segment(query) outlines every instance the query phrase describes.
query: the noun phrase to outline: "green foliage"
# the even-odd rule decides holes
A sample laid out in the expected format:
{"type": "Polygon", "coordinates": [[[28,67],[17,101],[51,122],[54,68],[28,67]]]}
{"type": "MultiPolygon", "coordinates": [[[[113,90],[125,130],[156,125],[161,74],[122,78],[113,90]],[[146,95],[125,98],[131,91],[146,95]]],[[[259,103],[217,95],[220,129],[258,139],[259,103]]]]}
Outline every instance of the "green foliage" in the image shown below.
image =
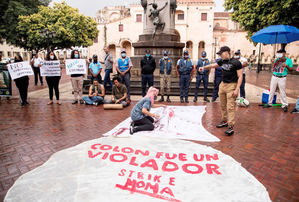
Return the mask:
{"type": "Polygon", "coordinates": [[[251,37],[255,32],[268,26],[273,25],[283,24],[290,25],[298,27],[299,25],[299,4],[298,0],[225,0],[224,6],[226,10],[233,10],[232,19],[240,24],[242,28],[248,32],[248,37],[251,37]]]}
{"type": "Polygon", "coordinates": [[[49,0],[1,0],[0,5],[0,40],[1,42],[4,38],[5,39],[7,43],[13,44],[17,45],[18,37],[17,33],[16,32],[16,28],[18,21],[18,17],[21,15],[29,15],[37,12],[38,10],[38,6],[42,5],[46,5],[45,6],[49,4],[49,0]]]}
{"type": "Polygon", "coordinates": [[[97,24],[95,20],[90,17],[87,17],[79,13],[78,9],[75,9],[69,6],[64,2],[62,3],[55,3],[53,7],[40,6],[38,13],[33,14],[29,16],[20,16],[18,25],[16,30],[20,36],[20,41],[21,47],[29,50],[33,50],[48,49],[48,48],[55,49],[71,48],[73,46],[88,46],[92,45],[93,41],[98,35],[97,24]],[[55,31],[57,35],[52,38],[42,37],[40,34],[40,30],[48,29],[50,31],[55,31]]]}

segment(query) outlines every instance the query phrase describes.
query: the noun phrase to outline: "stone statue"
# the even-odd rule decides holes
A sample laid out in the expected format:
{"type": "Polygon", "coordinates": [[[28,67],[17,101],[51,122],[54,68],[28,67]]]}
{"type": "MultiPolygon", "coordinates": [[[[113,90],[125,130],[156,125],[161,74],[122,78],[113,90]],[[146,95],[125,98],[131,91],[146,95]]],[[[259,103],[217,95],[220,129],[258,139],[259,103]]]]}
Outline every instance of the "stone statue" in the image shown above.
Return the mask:
{"type": "Polygon", "coordinates": [[[162,11],[168,4],[168,2],[166,2],[164,6],[162,8],[158,9],[157,10],[158,6],[156,3],[149,4],[150,6],[151,4],[154,10],[150,9],[150,13],[149,17],[153,17],[154,30],[152,36],[154,40],[156,33],[156,32],[159,26],[160,28],[160,25],[163,32],[165,26],[165,22],[161,22],[160,18],[159,17],[160,11],[162,11]]]}
{"type": "Polygon", "coordinates": [[[147,0],[141,0],[141,4],[144,9],[144,13],[146,13],[147,5],[147,0]]]}

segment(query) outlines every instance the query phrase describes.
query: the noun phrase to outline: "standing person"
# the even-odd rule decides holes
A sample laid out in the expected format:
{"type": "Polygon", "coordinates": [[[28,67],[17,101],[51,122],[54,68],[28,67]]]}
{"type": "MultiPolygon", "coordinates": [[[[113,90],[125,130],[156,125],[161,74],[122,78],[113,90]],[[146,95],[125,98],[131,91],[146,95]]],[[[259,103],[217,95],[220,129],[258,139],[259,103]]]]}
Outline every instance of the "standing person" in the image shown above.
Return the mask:
{"type": "Polygon", "coordinates": [[[197,102],[198,92],[200,85],[201,81],[203,81],[204,89],[204,101],[206,102],[210,102],[210,101],[207,97],[208,91],[209,75],[210,71],[209,70],[199,71],[199,68],[205,66],[209,65],[210,63],[208,59],[206,57],[207,55],[205,51],[204,50],[201,54],[202,58],[199,59],[197,63],[196,70],[197,68],[196,83],[195,94],[193,102],[197,102]]]}
{"type": "MultiPolygon", "coordinates": [[[[213,102],[215,102],[219,96],[218,94],[219,90],[220,83],[222,82],[222,68],[221,66],[216,68],[215,69],[214,84],[213,94],[212,101],[213,102]]],[[[221,60],[221,57],[215,60],[216,63],[221,60]]],[[[220,56],[220,54],[221,53],[217,52],[217,55],[220,56]]]]}
{"type": "MultiPolygon", "coordinates": [[[[49,105],[53,104],[53,89],[54,89],[57,102],[58,105],[61,105],[61,103],[59,99],[59,81],[60,83],[61,76],[46,76],[46,80],[48,85],[49,91],[49,97],[50,101],[48,102],[48,106],[49,105]]],[[[49,51],[46,57],[46,60],[49,61],[53,60],[57,60],[57,58],[53,51],[49,51]]]]}
{"type": "Polygon", "coordinates": [[[39,78],[41,86],[43,86],[43,79],[40,73],[40,68],[42,64],[42,60],[38,55],[38,53],[36,53],[35,55],[34,53],[32,60],[31,59],[31,64],[33,68],[35,79],[35,86],[37,86],[38,82],[38,78],[39,78]]]}
{"type": "MultiPolygon", "coordinates": [[[[21,106],[24,107],[25,105],[29,105],[29,103],[27,101],[28,94],[29,78],[28,76],[24,76],[16,79],[14,79],[17,89],[18,88],[20,96],[21,106]]],[[[21,56],[20,55],[16,55],[14,59],[15,64],[16,63],[19,62],[23,62],[23,60],[21,56]]]]}
{"type": "Polygon", "coordinates": [[[105,95],[105,90],[103,85],[101,84],[99,84],[98,80],[95,78],[92,85],[90,85],[89,92],[88,96],[84,96],[83,99],[85,103],[85,104],[89,105],[93,105],[97,106],[99,104],[103,104],[105,95]]]}
{"type": "Polygon", "coordinates": [[[147,50],[146,49],[144,58],[142,59],[140,63],[141,67],[142,81],[142,96],[144,97],[146,94],[146,87],[147,83],[149,88],[150,87],[153,86],[154,82],[154,76],[153,74],[156,68],[156,64],[155,59],[151,56],[150,51],[151,50],[147,50]]]}
{"type": "MultiPolygon", "coordinates": [[[[78,98],[79,96],[79,100],[80,104],[84,104],[82,97],[83,85],[83,80],[84,74],[71,74],[71,81],[73,89],[74,95],[74,99],[72,103],[73,104],[77,104],[78,102],[78,98]]],[[[71,53],[71,59],[80,59],[80,54],[78,50],[73,50],[71,53]]]]}
{"type": "Polygon", "coordinates": [[[91,79],[93,82],[94,78],[97,78],[98,81],[101,85],[102,81],[101,73],[102,69],[102,66],[100,62],[98,62],[98,58],[97,55],[93,55],[93,60],[89,65],[89,70],[92,76],[91,79]]]}
{"type": "Polygon", "coordinates": [[[127,91],[128,100],[130,103],[130,71],[133,65],[132,64],[131,59],[126,55],[126,51],[127,50],[123,49],[121,51],[121,58],[119,58],[116,64],[116,69],[121,79],[121,82],[126,85],[127,91]]]}
{"type": "Polygon", "coordinates": [[[189,92],[190,83],[193,77],[194,68],[192,60],[189,58],[189,54],[187,50],[184,51],[184,56],[180,59],[178,60],[177,65],[177,76],[179,77],[180,81],[180,102],[183,103],[184,103],[184,97],[186,103],[190,103],[189,102],[188,98],[189,92]]]}
{"type": "Polygon", "coordinates": [[[166,86],[167,92],[167,102],[171,102],[170,97],[171,76],[172,66],[172,61],[168,56],[168,51],[164,51],[164,55],[163,58],[161,58],[159,62],[160,68],[160,86],[161,98],[159,101],[159,102],[163,102],[164,100],[164,90],[166,86]]]}
{"type": "Polygon", "coordinates": [[[235,134],[233,129],[235,124],[235,101],[238,96],[243,76],[242,68],[242,64],[236,59],[231,57],[230,48],[226,46],[222,46],[220,50],[221,58],[223,58],[216,63],[217,64],[213,64],[200,68],[201,72],[206,69],[213,68],[222,67],[223,78],[221,83],[219,92],[221,108],[222,122],[215,127],[219,128],[228,127],[224,134],[229,136],[235,134]]]}
{"type": "Polygon", "coordinates": [[[291,71],[293,66],[292,60],[290,58],[286,57],[286,51],[283,49],[281,49],[277,51],[276,57],[277,57],[274,62],[273,69],[273,74],[271,79],[270,88],[269,100],[268,103],[270,104],[265,105],[266,108],[271,107],[271,104],[273,101],[274,94],[276,90],[277,86],[278,86],[280,93],[280,99],[282,104],[282,108],[284,112],[288,112],[288,103],[285,90],[286,86],[286,77],[288,73],[288,71],[291,71]]]}
{"type": "Polygon", "coordinates": [[[112,89],[111,103],[118,104],[122,104],[124,108],[125,107],[128,106],[127,97],[127,89],[125,85],[121,83],[121,79],[118,77],[114,77],[113,80],[114,85],[112,89]]]}
{"type": "Polygon", "coordinates": [[[148,91],[146,96],[139,101],[134,107],[131,112],[131,116],[132,122],[130,128],[130,132],[131,136],[134,133],[141,131],[150,131],[154,130],[154,118],[159,120],[159,115],[151,113],[150,111],[151,107],[166,107],[166,105],[158,105],[154,103],[157,98],[159,91],[159,90],[153,87],[150,87],[148,91]]]}
{"type": "Polygon", "coordinates": [[[244,98],[245,100],[245,94],[246,96],[245,91],[246,73],[246,69],[245,69],[248,65],[247,59],[243,57],[241,57],[241,53],[239,49],[238,51],[235,52],[235,58],[239,60],[241,62],[243,69],[243,78],[242,83],[240,89],[240,97],[244,98]]]}
{"type": "Polygon", "coordinates": [[[105,65],[105,69],[104,86],[105,90],[107,86],[108,83],[110,86],[112,90],[112,82],[110,78],[110,75],[113,71],[113,58],[112,54],[109,53],[109,49],[108,47],[104,47],[104,51],[106,55],[105,56],[104,62],[100,62],[105,65]]]}

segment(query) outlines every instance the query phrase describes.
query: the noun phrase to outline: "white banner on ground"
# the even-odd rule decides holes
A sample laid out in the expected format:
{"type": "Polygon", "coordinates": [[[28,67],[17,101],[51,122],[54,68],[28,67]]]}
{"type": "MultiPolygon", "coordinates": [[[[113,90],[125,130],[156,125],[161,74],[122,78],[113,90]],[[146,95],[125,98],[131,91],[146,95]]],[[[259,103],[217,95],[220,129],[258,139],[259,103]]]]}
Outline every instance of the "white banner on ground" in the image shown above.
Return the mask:
{"type": "Polygon", "coordinates": [[[220,202],[224,201],[231,202],[235,201],[254,202],[271,202],[268,193],[264,186],[231,157],[210,147],[183,140],[154,138],[137,136],[132,136],[125,138],[106,137],[86,142],[71,148],[57,152],[43,165],[19,177],[7,193],[4,202],[35,201],[42,201],[107,202],[150,202],[161,201],[184,202],[220,202]]]}
{"type": "MultiPolygon", "coordinates": [[[[206,111],[204,106],[169,106],[166,108],[152,108],[150,113],[155,113],[160,115],[160,119],[155,123],[155,127],[154,131],[146,131],[135,133],[134,136],[146,136],[162,138],[179,139],[191,140],[211,142],[216,142],[220,141],[219,139],[210,133],[203,127],[202,122],[202,117],[206,111]]],[[[129,131],[130,124],[131,122],[131,118],[128,118],[112,130],[104,135],[107,136],[111,135],[115,136],[122,137],[130,136],[129,131]]]]}
{"type": "Polygon", "coordinates": [[[66,73],[67,75],[76,74],[86,74],[86,60],[84,59],[67,59],[66,62],[66,73]]]}
{"type": "Polygon", "coordinates": [[[60,61],[58,60],[54,60],[56,61],[43,61],[42,63],[42,67],[41,65],[40,70],[41,76],[61,76],[61,75],[60,61]]]}
{"type": "Polygon", "coordinates": [[[31,66],[28,61],[26,62],[21,62],[9,64],[7,65],[10,75],[12,79],[12,80],[25,76],[33,75],[34,74],[31,66]]]}

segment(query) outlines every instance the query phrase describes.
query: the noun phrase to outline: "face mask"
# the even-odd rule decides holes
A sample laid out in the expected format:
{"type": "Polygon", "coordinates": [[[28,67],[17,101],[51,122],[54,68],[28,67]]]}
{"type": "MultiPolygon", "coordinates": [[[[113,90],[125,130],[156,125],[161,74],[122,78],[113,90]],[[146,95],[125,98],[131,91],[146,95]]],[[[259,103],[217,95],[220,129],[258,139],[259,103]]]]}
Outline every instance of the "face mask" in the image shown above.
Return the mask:
{"type": "Polygon", "coordinates": [[[279,58],[283,57],[283,54],[281,53],[276,53],[276,56],[279,58]]]}
{"type": "Polygon", "coordinates": [[[124,59],[126,57],[126,53],[122,53],[121,55],[124,59]]]}
{"type": "Polygon", "coordinates": [[[94,59],[94,63],[97,63],[97,59],[94,59]]]}
{"type": "Polygon", "coordinates": [[[233,58],[239,59],[240,57],[241,56],[237,55],[233,58]]]}
{"type": "Polygon", "coordinates": [[[146,57],[150,57],[151,55],[150,54],[146,54],[146,57]]]}
{"type": "Polygon", "coordinates": [[[50,59],[53,60],[54,58],[53,54],[51,57],[50,55],[50,59]]]}
{"type": "Polygon", "coordinates": [[[168,56],[164,56],[164,59],[168,59],[168,56]]]}
{"type": "Polygon", "coordinates": [[[157,100],[157,96],[154,96],[154,100],[157,100]]]}
{"type": "Polygon", "coordinates": [[[79,54],[75,54],[75,58],[79,58],[79,54]]]}

